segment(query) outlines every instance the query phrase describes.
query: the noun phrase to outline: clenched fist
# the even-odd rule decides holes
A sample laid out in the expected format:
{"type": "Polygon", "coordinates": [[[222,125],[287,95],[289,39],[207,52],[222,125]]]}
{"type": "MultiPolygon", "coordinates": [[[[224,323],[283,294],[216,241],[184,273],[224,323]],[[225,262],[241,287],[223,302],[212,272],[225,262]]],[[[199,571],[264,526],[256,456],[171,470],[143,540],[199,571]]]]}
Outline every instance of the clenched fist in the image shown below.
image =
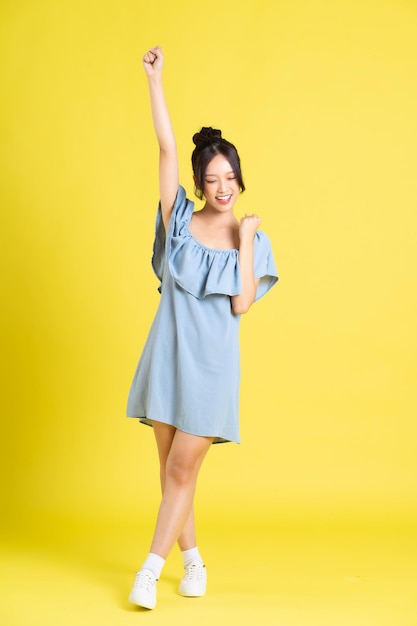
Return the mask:
{"type": "Polygon", "coordinates": [[[146,73],[149,76],[153,76],[157,74],[162,72],[162,70],[164,59],[161,47],[157,46],[150,49],[144,55],[142,59],[142,63],[146,73]]]}
{"type": "Polygon", "coordinates": [[[246,213],[245,216],[240,219],[239,234],[241,241],[247,239],[253,238],[255,234],[261,223],[261,218],[255,214],[250,214],[246,213]]]}

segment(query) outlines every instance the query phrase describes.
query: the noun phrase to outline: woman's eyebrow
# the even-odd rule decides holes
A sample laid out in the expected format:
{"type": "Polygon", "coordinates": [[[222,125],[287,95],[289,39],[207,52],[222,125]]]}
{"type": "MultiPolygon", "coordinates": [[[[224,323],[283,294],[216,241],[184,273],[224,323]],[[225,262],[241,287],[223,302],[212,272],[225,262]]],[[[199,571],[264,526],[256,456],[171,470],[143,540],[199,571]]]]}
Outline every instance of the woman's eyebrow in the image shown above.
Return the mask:
{"type": "MultiPolygon", "coordinates": [[[[207,173],[206,172],[205,177],[215,177],[218,175],[216,174],[207,173]]],[[[231,170],[227,172],[225,172],[226,175],[233,174],[235,173],[233,172],[235,171],[231,170]]]]}

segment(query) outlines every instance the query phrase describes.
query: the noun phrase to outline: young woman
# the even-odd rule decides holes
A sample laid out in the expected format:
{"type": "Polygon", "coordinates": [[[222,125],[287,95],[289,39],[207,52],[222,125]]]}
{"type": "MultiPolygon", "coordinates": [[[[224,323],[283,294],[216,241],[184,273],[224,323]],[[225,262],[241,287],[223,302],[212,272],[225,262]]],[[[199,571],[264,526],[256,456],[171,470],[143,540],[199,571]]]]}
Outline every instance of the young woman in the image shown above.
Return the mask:
{"type": "Polygon", "coordinates": [[[128,600],[150,610],[156,606],[156,584],[167,556],[177,541],[182,554],[186,573],[180,582],[179,593],[184,596],[203,596],[206,590],[206,569],[197,547],[193,508],[197,477],[204,458],[212,444],[229,441],[239,442],[238,410],[240,369],[238,336],[240,316],[278,280],[268,237],[258,229],[261,221],[255,213],[237,220],[233,212],[235,202],[244,188],[238,153],[233,145],[222,137],[220,131],[205,127],[193,137],[195,147],[192,157],[196,196],[206,201],[201,210],[194,212],[194,206],[179,183],[176,143],[165,99],[162,81],[163,55],[160,46],[149,50],[142,59],[148,81],[154,127],[160,148],[159,167],[160,203],[158,208],[152,265],[160,283],[161,300],[130,390],[127,415],[153,427],[159,456],[162,497],[150,552],[137,575],[128,600]]]}

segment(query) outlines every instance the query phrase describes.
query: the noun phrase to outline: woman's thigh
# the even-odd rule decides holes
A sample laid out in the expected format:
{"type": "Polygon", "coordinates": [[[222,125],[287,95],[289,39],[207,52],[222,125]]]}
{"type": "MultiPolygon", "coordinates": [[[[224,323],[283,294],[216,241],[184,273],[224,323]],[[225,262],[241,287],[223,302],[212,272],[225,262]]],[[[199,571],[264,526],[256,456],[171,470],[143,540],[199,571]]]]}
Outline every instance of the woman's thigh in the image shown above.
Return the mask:
{"type": "Polygon", "coordinates": [[[178,471],[196,477],[200,468],[201,464],[213,441],[213,437],[203,437],[186,433],[177,429],[173,438],[167,460],[166,471],[178,471]]]}
{"type": "Polygon", "coordinates": [[[153,425],[154,433],[157,445],[161,469],[165,470],[168,459],[171,464],[180,464],[190,468],[199,468],[205,456],[213,441],[213,437],[203,437],[183,432],[170,425],[161,422],[153,421],[153,425]]]}
{"type": "Polygon", "coordinates": [[[174,437],[176,432],[176,428],[168,424],[163,423],[159,422],[153,420],[152,424],[158,451],[159,459],[161,467],[165,467],[167,458],[169,454],[174,437]]]}

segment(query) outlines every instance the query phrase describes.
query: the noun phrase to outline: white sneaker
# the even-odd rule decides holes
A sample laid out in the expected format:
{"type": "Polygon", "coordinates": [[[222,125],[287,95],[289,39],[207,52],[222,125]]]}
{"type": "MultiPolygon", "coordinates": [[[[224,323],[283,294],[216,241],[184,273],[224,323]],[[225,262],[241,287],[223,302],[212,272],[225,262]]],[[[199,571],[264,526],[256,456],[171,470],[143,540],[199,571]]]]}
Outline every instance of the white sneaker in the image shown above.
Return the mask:
{"type": "Polygon", "coordinates": [[[205,595],[206,592],[207,576],[205,565],[199,561],[192,561],[185,569],[185,574],[180,583],[178,591],[180,595],[188,597],[199,597],[205,595]]]}
{"type": "Polygon", "coordinates": [[[145,569],[137,572],[133,586],[129,596],[129,602],[148,609],[154,609],[156,605],[156,578],[150,570],[145,569]]]}

